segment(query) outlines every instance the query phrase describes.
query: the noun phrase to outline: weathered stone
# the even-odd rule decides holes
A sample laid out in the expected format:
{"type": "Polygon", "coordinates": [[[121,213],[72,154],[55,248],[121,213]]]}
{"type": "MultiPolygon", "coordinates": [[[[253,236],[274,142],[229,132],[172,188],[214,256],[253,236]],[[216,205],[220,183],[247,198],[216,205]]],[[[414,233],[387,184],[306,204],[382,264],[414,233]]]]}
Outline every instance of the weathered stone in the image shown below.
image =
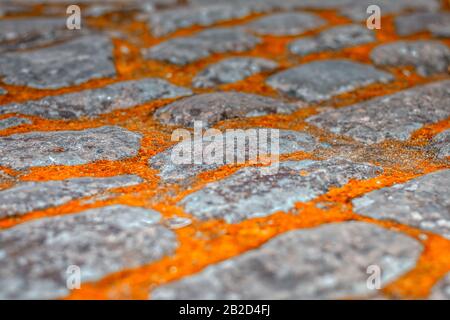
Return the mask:
{"type": "Polygon", "coordinates": [[[265,127],[267,138],[263,142],[259,131],[263,128],[254,128],[245,130],[236,137],[228,135],[225,132],[221,137],[222,155],[218,161],[212,161],[217,159],[204,153],[204,150],[214,142],[216,138],[210,137],[207,139],[190,139],[179,143],[152,157],[148,162],[151,167],[160,171],[159,175],[164,182],[184,182],[200,173],[218,168],[223,165],[236,163],[240,156],[245,161],[252,159],[251,155],[269,156],[277,154],[280,155],[293,153],[299,151],[310,152],[323,145],[318,143],[317,139],[307,133],[288,130],[269,129],[265,127]],[[175,163],[171,156],[178,150],[189,150],[191,154],[183,156],[189,157],[191,161],[187,164],[175,163]],[[194,159],[198,157],[194,145],[198,145],[203,146],[199,150],[202,163],[198,164],[194,163],[194,159]],[[278,150],[272,150],[272,139],[276,131],[277,137],[278,150]],[[248,143],[253,132],[256,133],[252,136],[257,137],[257,145],[248,143]],[[242,148],[235,142],[235,138],[245,142],[245,146],[242,148]],[[260,145],[266,143],[268,144],[266,150],[260,145]]]}
{"type": "Polygon", "coordinates": [[[12,3],[0,3],[0,17],[2,17],[10,14],[14,14],[21,13],[30,12],[31,8],[23,5],[20,5],[12,3]]]}
{"type": "Polygon", "coordinates": [[[447,72],[450,65],[450,49],[445,45],[439,41],[427,40],[419,40],[415,41],[400,41],[377,46],[371,53],[371,59],[376,65],[393,67],[400,66],[406,66],[410,65],[415,66],[418,73],[423,76],[428,76],[437,73],[442,73],[447,72]]]}
{"type": "Polygon", "coordinates": [[[155,211],[138,207],[114,205],[63,216],[42,219],[25,223],[1,232],[0,237],[0,299],[47,299],[60,297],[70,293],[66,285],[68,277],[79,269],[82,282],[98,280],[110,273],[120,271],[125,268],[134,268],[159,259],[166,255],[173,253],[177,246],[177,242],[175,234],[160,224],[160,214],[155,211]]]}
{"type": "Polygon", "coordinates": [[[367,286],[367,267],[374,265],[381,269],[381,286],[384,286],[414,267],[423,249],[419,242],[405,235],[363,222],[347,222],[320,226],[312,229],[294,230],[276,237],[260,247],[220,263],[207,267],[199,273],[168,284],[158,288],[151,293],[151,299],[334,299],[370,296],[378,291],[367,286]]]}
{"type": "Polygon", "coordinates": [[[338,50],[347,47],[368,43],[375,41],[374,32],[360,25],[353,24],[351,25],[338,26],[324,31],[314,37],[301,38],[301,39],[293,41],[289,46],[290,51],[295,54],[303,56],[309,54],[325,51],[338,50]]]}
{"type": "Polygon", "coordinates": [[[41,210],[52,207],[58,206],[73,200],[91,196],[107,191],[109,189],[135,185],[141,183],[142,179],[134,175],[124,175],[120,176],[103,178],[75,178],[64,180],[54,180],[42,182],[24,182],[5,190],[0,191],[0,218],[17,215],[22,215],[35,210],[41,210]]]}
{"type": "Polygon", "coordinates": [[[182,125],[188,127],[193,127],[195,121],[202,121],[203,126],[208,127],[220,121],[229,119],[259,116],[276,113],[288,114],[300,107],[292,104],[287,104],[279,100],[257,95],[234,92],[215,92],[217,93],[200,94],[178,100],[159,109],[155,112],[154,117],[162,123],[172,125],[182,125]]]}
{"type": "Polygon", "coordinates": [[[301,34],[305,32],[325,25],[326,21],[314,14],[301,12],[289,12],[287,13],[280,13],[274,14],[257,19],[249,23],[247,26],[250,30],[258,34],[265,35],[269,35],[284,36],[301,34]]]}
{"type": "Polygon", "coordinates": [[[272,168],[248,167],[239,170],[227,178],[219,181],[210,183],[200,190],[189,195],[179,202],[186,212],[202,220],[211,219],[223,219],[229,223],[234,223],[251,218],[266,216],[278,211],[287,211],[293,208],[295,202],[307,202],[326,192],[332,187],[339,187],[344,185],[351,179],[361,180],[376,176],[382,169],[373,165],[362,163],[355,163],[342,159],[332,159],[323,161],[311,161],[313,160],[283,162],[274,164],[272,168]]]}
{"type": "Polygon", "coordinates": [[[274,61],[262,58],[242,57],[236,57],[234,58],[228,58],[209,66],[204,70],[197,74],[193,81],[193,86],[199,88],[204,88],[213,87],[222,84],[232,83],[246,78],[254,74],[273,70],[279,65],[274,61]]]}
{"type": "Polygon", "coordinates": [[[441,22],[435,24],[431,24],[428,28],[433,35],[438,37],[449,38],[450,38],[450,21],[439,21],[441,22]]]}
{"type": "Polygon", "coordinates": [[[450,300],[450,273],[448,273],[445,277],[436,284],[433,288],[430,296],[429,299],[436,300],[450,300]]]}
{"type": "Polygon", "coordinates": [[[135,156],[139,150],[140,146],[141,135],[127,130],[117,126],[106,126],[97,128],[75,131],[65,131],[33,132],[0,137],[0,165],[9,167],[17,170],[21,170],[37,166],[60,165],[78,165],[101,160],[119,160],[135,156]]]}
{"type": "Polygon", "coordinates": [[[382,220],[391,220],[438,234],[450,239],[450,199],[448,195],[450,194],[450,170],[443,170],[425,175],[402,184],[398,184],[394,186],[373,191],[359,198],[353,200],[354,211],[359,214],[382,220]]]}
{"type": "Polygon", "coordinates": [[[3,82],[13,85],[20,85],[43,89],[55,89],[73,85],[77,85],[93,79],[116,76],[115,68],[112,58],[112,51],[113,45],[109,38],[101,36],[83,36],[64,43],[45,48],[22,52],[6,53],[0,55],[0,76],[3,76],[3,82]]]}
{"type": "Polygon", "coordinates": [[[29,119],[16,117],[9,117],[11,118],[1,119],[0,120],[0,130],[3,130],[14,127],[24,124],[31,124],[31,122],[29,119]]]}
{"type": "Polygon", "coordinates": [[[251,12],[248,7],[242,6],[234,6],[224,3],[222,4],[216,4],[201,6],[180,7],[169,9],[156,11],[150,14],[149,23],[152,34],[158,37],[164,36],[180,29],[196,25],[203,26],[210,26],[219,22],[244,17],[250,14],[251,12]]]}
{"type": "Polygon", "coordinates": [[[435,151],[437,155],[438,158],[443,158],[450,157],[450,129],[447,129],[434,137],[430,145],[431,149],[435,151]]]}
{"type": "Polygon", "coordinates": [[[314,125],[337,134],[349,136],[358,141],[370,144],[382,142],[386,139],[394,139],[404,141],[408,139],[414,131],[427,124],[443,120],[450,116],[450,81],[442,81],[422,86],[419,86],[390,95],[377,98],[351,106],[329,111],[307,118],[306,121],[314,125]]]}
{"type": "Polygon", "coordinates": [[[92,89],[56,96],[51,96],[38,100],[31,100],[20,103],[15,103],[4,105],[0,108],[0,114],[17,113],[38,116],[50,119],[76,119],[82,117],[88,117],[92,118],[104,114],[120,109],[125,109],[129,108],[158,99],[174,98],[189,95],[193,93],[188,89],[173,85],[164,80],[156,78],[146,78],[144,79],[120,82],[97,89],[92,89]]]}
{"type": "Polygon", "coordinates": [[[386,83],[393,80],[393,76],[386,72],[377,69],[369,65],[353,62],[349,60],[339,59],[313,62],[298,66],[278,73],[268,78],[267,84],[276,89],[289,96],[299,98],[308,102],[316,102],[329,99],[334,96],[366,86],[373,83],[379,82],[386,83]]]}
{"type": "Polygon", "coordinates": [[[397,33],[402,36],[406,36],[425,31],[430,31],[430,27],[437,24],[442,24],[450,20],[450,13],[444,12],[420,12],[418,13],[413,13],[408,15],[400,16],[396,17],[395,21],[397,33]]]}
{"type": "Polygon", "coordinates": [[[148,49],[143,50],[144,58],[167,62],[179,65],[184,65],[204,58],[214,53],[237,52],[243,52],[252,48],[256,45],[261,42],[261,40],[239,28],[217,28],[206,30],[195,34],[189,37],[180,37],[168,40],[148,49]]]}
{"type": "Polygon", "coordinates": [[[70,39],[76,37],[82,33],[86,33],[87,29],[74,32],[66,28],[66,18],[38,18],[29,17],[25,18],[11,19],[0,20],[0,52],[9,51],[20,49],[27,49],[39,46],[48,45],[55,42],[70,39]]]}

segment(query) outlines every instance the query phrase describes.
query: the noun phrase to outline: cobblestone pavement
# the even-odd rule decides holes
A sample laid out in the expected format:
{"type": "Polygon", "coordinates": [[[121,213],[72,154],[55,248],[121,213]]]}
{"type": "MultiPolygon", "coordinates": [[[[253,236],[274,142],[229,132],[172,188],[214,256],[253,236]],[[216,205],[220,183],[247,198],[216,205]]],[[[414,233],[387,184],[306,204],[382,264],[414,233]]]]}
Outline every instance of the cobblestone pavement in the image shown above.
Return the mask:
{"type": "Polygon", "coordinates": [[[82,24],[80,31],[66,29],[66,0],[4,1],[0,1],[0,298],[197,299],[345,299],[349,298],[420,299],[450,299],[450,0],[150,0],[80,1],[82,24]],[[184,142],[170,138],[176,128],[194,132],[196,120],[214,132],[205,145],[227,129],[248,129],[258,133],[279,130],[279,163],[256,165],[247,160],[240,164],[174,163],[172,152],[202,139],[184,142]],[[369,30],[365,23],[367,5],[378,4],[382,11],[381,29],[369,30]],[[69,288],[67,280],[72,266],[80,267],[81,288],[69,288]],[[380,288],[368,285],[373,267],[380,268],[380,288]],[[276,167],[276,173],[264,174],[276,167]]]}

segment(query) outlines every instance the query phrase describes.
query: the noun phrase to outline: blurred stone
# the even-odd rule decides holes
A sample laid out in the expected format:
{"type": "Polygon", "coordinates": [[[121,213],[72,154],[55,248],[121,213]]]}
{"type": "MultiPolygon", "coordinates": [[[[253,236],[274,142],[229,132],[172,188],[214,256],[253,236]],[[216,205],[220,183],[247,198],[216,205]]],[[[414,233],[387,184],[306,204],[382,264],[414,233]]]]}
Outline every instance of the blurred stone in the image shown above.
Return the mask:
{"type": "Polygon", "coordinates": [[[444,24],[450,20],[450,13],[444,12],[420,12],[396,17],[395,23],[397,32],[400,36],[408,36],[420,32],[430,31],[430,27],[437,24],[444,24]]]}
{"type": "Polygon", "coordinates": [[[433,288],[430,296],[429,299],[434,300],[450,300],[450,273],[448,273],[445,277],[438,282],[433,288]]]}
{"type": "Polygon", "coordinates": [[[24,124],[30,124],[32,123],[29,119],[16,117],[9,117],[11,118],[1,119],[0,120],[0,130],[3,130],[11,128],[24,124]]]}

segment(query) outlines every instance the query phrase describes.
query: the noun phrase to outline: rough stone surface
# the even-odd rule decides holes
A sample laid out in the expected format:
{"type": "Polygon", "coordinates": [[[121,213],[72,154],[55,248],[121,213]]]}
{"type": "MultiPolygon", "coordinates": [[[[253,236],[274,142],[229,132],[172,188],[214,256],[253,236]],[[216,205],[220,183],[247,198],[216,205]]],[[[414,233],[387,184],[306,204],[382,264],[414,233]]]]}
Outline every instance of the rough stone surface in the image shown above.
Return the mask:
{"type": "Polygon", "coordinates": [[[449,273],[433,287],[431,294],[429,298],[433,300],[450,300],[450,273],[449,273]]]}
{"type": "Polygon", "coordinates": [[[3,130],[18,126],[24,124],[31,124],[31,120],[25,118],[13,117],[9,117],[11,118],[1,119],[0,120],[0,130],[3,130]]]}
{"type": "Polygon", "coordinates": [[[430,145],[431,149],[435,151],[437,155],[438,158],[445,158],[450,156],[450,129],[448,129],[435,136],[432,141],[430,145]]]}
{"type": "Polygon", "coordinates": [[[292,35],[297,35],[305,32],[325,25],[326,21],[314,14],[299,12],[290,12],[286,13],[278,13],[260,18],[253,21],[247,25],[250,30],[258,34],[265,35],[287,36],[292,35]]]}
{"type": "Polygon", "coordinates": [[[165,124],[174,125],[180,125],[188,127],[194,127],[194,121],[202,121],[203,127],[208,127],[220,121],[229,119],[259,116],[276,113],[287,114],[292,112],[299,107],[292,104],[287,104],[279,100],[257,95],[234,92],[216,92],[196,95],[178,100],[157,110],[154,115],[156,119],[165,124]]]}
{"type": "Polygon", "coordinates": [[[1,106],[0,110],[0,114],[17,113],[38,116],[50,119],[76,119],[82,117],[88,117],[92,118],[104,114],[120,109],[125,109],[129,108],[158,99],[174,98],[189,95],[193,93],[188,89],[173,85],[164,80],[156,78],[146,78],[144,79],[120,82],[101,88],[88,90],[56,96],[51,96],[38,100],[32,100],[21,103],[14,103],[1,106]]]}
{"type": "Polygon", "coordinates": [[[5,83],[13,85],[20,85],[43,89],[55,89],[73,85],[77,85],[92,79],[115,76],[116,71],[112,58],[112,51],[113,45],[109,38],[101,36],[85,36],[60,44],[45,48],[38,49],[30,51],[5,53],[0,55],[0,75],[5,83]]]}
{"type": "Polygon", "coordinates": [[[430,25],[428,29],[429,29],[434,36],[446,38],[450,38],[450,21],[439,21],[441,22],[430,25]]]}
{"type": "Polygon", "coordinates": [[[297,55],[303,56],[308,54],[326,51],[338,50],[347,47],[368,43],[375,41],[374,32],[360,25],[353,24],[349,25],[340,26],[325,30],[318,35],[314,37],[301,38],[301,39],[293,41],[289,46],[291,52],[297,55]]]}
{"type": "Polygon", "coordinates": [[[114,177],[102,178],[75,178],[64,180],[53,180],[42,182],[24,182],[5,190],[0,191],[0,218],[18,215],[22,215],[35,210],[41,210],[52,207],[58,206],[73,200],[95,195],[106,191],[113,188],[123,187],[135,185],[141,183],[142,179],[134,175],[123,175],[114,177]]]}
{"type": "Polygon", "coordinates": [[[184,65],[204,58],[214,53],[235,52],[243,52],[252,48],[257,44],[261,42],[259,38],[252,35],[239,28],[216,28],[200,32],[188,37],[180,37],[168,40],[150,48],[143,50],[144,58],[167,62],[179,65],[184,65]]]}
{"type": "MultiPolygon", "coordinates": [[[[271,147],[273,132],[272,130],[277,130],[278,138],[278,151],[276,154],[280,155],[293,153],[299,151],[310,152],[319,147],[323,146],[312,136],[304,132],[300,132],[289,130],[267,129],[267,140],[263,140],[267,143],[267,151],[258,146],[263,143],[262,138],[258,138],[259,145],[250,145],[248,142],[251,131],[244,131],[241,136],[242,140],[246,142],[245,149],[245,154],[240,154],[238,145],[232,142],[227,142],[227,138],[222,136],[221,144],[223,152],[219,163],[213,163],[207,164],[208,156],[204,154],[202,164],[193,164],[194,155],[196,151],[193,144],[199,144],[203,146],[200,153],[214,142],[215,138],[203,139],[192,139],[180,142],[174,146],[169,148],[153,157],[148,161],[151,167],[160,171],[159,175],[164,182],[184,182],[202,172],[215,169],[222,165],[235,163],[239,156],[244,156],[245,161],[249,161],[251,154],[257,154],[268,155],[275,154],[271,147]],[[190,150],[191,161],[187,164],[177,164],[172,159],[172,155],[178,150],[190,150]],[[227,148],[228,143],[234,148],[229,152],[227,148]]],[[[257,137],[261,128],[254,128],[248,130],[256,130],[257,137]]]]}
{"type": "Polygon", "coordinates": [[[371,265],[378,265],[382,271],[380,285],[384,286],[413,268],[422,250],[421,244],[408,236],[373,225],[361,222],[345,222],[345,223],[325,225],[311,229],[291,231],[276,237],[257,249],[250,251],[239,256],[206,268],[199,273],[158,288],[151,293],[151,299],[335,299],[371,295],[375,292],[367,287],[367,268],[371,265]]]}
{"type": "Polygon", "coordinates": [[[248,167],[241,169],[229,177],[219,181],[210,183],[200,190],[189,195],[178,203],[183,206],[185,211],[202,220],[217,218],[223,219],[229,223],[235,223],[246,219],[266,216],[277,211],[287,211],[293,208],[295,202],[307,202],[326,192],[332,187],[339,187],[344,185],[351,179],[361,180],[376,176],[382,169],[373,165],[362,163],[355,163],[342,159],[333,159],[322,161],[314,161],[310,160],[281,162],[274,165],[278,168],[267,174],[266,168],[248,167]]]}
{"type": "Polygon", "coordinates": [[[450,174],[450,170],[442,170],[414,179],[403,184],[398,184],[391,187],[373,191],[360,198],[353,200],[354,211],[359,214],[377,219],[386,220],[392,220],[438,234],[450,239],[450,174]]]}
{"type": "Polygon", "coordinates": [[[105,126],[97,128],[75,131],[67,131],[33,132],[0,137],[0,165],[12,168],[18,170],[26,169],[32,167],[54,165],[75,165],[84,164],[100,160],[119,160],[135,156],[140,148],[141,135],[117,126],[105,126]]]}
{"type": "Polygon", "coordinates": [[[217,63],[211,65],[196,75],[193,81],[193,86],[199,88],[205,88],[212,87],[223,84],[232,83],[246,78],[254,74],[273,70],[279,65],[274,61],[262,58],[242,57],[236,57],[234,58],[225,59],[217,63]]]}
{"type": "Polygon", "coordinates": [[[358,141],[370,144],[381,142],[387,139],[394,139],[404,141],[410,138],[412,133],[426,124],[432,123],[445,119],[450,116],[450,81],[443,81],[421,86],[419,86],[390,95],[377,98],[347,107],[336,109],[313,116],[306,119],[309,123],[337,134],[349,136],[358,141]]]}
{"type": "Polygon", "coordinates": [[[430,28],[434,25],[439,25],[445,23],[450,20],[450,14],[445,12],[420,12],[396,17],[395,21],[397,33],[402,36],[406,36],[414,34],[419,32],[430,31],[430,28]]]}
{"type": "Polygon", "coordinates": [[[289,96],[299,98],[308,102],[314,102],[326,100],[332,97],[373,83],[380,82],[385,83],[391,81],[394,77],[390,74],[379,70],[369,65],[353,62],[349,60],[339,59],[313,62],[298,66],[278,73],[268,78],[267,83],[270,86],[289,96]]]}
{"type": "Polygon", "coordinates": [[[140,266],[156,260],[174,252],[177,246],[177,241],[174,233],[158,223],[161,215],[155,211],[137,207],[114,205],[58,217],[47,218],[26,223],[1,232],[0,237],[0,294],[0,299],[49,299],[66,295],[70,292],[66,285],[69,266],[79,266],[82,282],[98,280],[109,273],[140,266]]]}
{"type": "Polygon", "coordinates": [[[410,65],[414,66],[419,74],[423,76],[427,76],[437,73],[442,73],[447,72],[450,65],[450,49],[445,45],[439,41],[427,40],[420,40],[416,41],[400,41],[377,46],[371,53],[371,59],[376,65],[383,66],[389,66],[393,67],[400,66],[406,66],[410,65]]]}

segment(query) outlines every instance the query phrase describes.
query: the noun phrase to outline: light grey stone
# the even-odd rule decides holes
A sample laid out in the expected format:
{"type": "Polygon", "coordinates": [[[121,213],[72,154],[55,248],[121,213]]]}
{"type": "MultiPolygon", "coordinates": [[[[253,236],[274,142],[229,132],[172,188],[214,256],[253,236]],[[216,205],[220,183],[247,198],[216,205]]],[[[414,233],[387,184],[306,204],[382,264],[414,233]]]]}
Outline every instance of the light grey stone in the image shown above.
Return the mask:
{"type": "Polygon", "coordinates": [[[270,86],[289,96],[302,99],[308,102],[316,102],[329,99],[334,96],[366,86],[377,82],[386,83],[393,80],[393,76],[389,73],[379,70],[369,65],[363,64],[342,59],[335,59],[312,62],[282,71],[273,75],[267,79],[266,83],[270,86]]]}
{"type": "Polygon", "coordinates": [[[450,20],[450,13],[446,12],[420,12],[396,17],[395,23],[397,32],[400,36],[408,36],[419,32],[430,31],[430,27],[437,24],[442,24],[450,20]]]}
{"type": "Polygon", "coordinates": [[[445,277],[438,282],[433,288],[431,293],[429,299],[434,300],[450,300],[450,273],[448,273],[445,277]]]}
{"type": "Polygon", "coordinates": [[[392,220],[404,224],[419,228],[430,232],[439,234],[450,239],[450,170],[442,170],[425,175],[402,184],[397,184],[391,187],[376,190],[352,201],[355,213],[381,220],[392,220]]]}
{"type": "Polygon", "coordinates": [[[197,74],[193,80],[193,86],[199,88],[205,88],[212,87],[223,84],[233,83],[244,79],[254,74],[273,70],[279,65],[274,61],[262,58],[242,57],[231,58],[225,59],[209,66],[197,74]]]}
{"type": "Polygon", "coordinates": [[[309,117],[305,121],[320,128],[328,130],[336,134],[340,134],[351,137],[356,140],[369,144],[378,143],[388,139],[392,139],[404,141],[410,138],[411,134],[424,125],[443,120],[450,116],[450,81],[441,81],[434,83],[416,87],[393,94],[377,98],[347,107],[340,108],[309,117]]]}
{"type": "Polygon", "coordinates": [[[288,114],[300,107],[293,104],[288,104],[278,100],[258,95],[234,92],[216,92],[214,93],[200,94],[178,100],[159,109],[155,112],[154,117],[164,124],[173,125],[180,125],[188,127],[193,127],[195,121],[202,121],[203,127],[209,127],[220,121],[230,119],[251,117],[277,113],[284,114],[288,114]]]}
{"type": "Polygon", "coordinates": [[[31,120],[25,118],[13,117],[9,117],[11,118],[1,119],[0,120],[0,130],[3,130],[7,129],[21,125],[26,124],[30,124],[32,123],[31,120]]]}
{"type": "Polygon", "coordinates": [[[78,92],[55,96],[51,96],[38,100],[31,100],[20,103],[15,103],[4,105],[0,108],[0,114],[15,113],[38,116],[49,119],[76,119],[82,117],[94,118],[100,115],[105,114],[120,109],[126,109],[158,99],[175,98],[192,94],[191,90],[173,85],[164,80],[156,78],[143,78],[145,79],[127,81],[115,83],[101,88],[85,90],[78,92]]]}
{"type": "Polygon", "coordinates": [[[446,20],[448,21],[441,21],[437,23],[433,24],[431,24],[428,28],[433,35],[437,37],[450,38],[450,20],[446,20]]]}
{"type": "Polygon", "coordinates": [[[437,73],[447,73],[450,65],[450,49],[442,43],[438,41],[428,40],[417,40],[415,41],[399,41],[378,46],[371,53],[371,58],[374,63],[379,66],[388,66],[392,67],[403,66],[407,66],[411,65],[415,67],[418,73],[423,76],[428,76],[437,73]]]}
{"type": "Polygon", "coordinates": [[[240,28],[213,28],[197,33],[192,36],[174,38],[163,42],[157,45],[143,50],[143,54],[146,59],[153,59],[179,65],[183,65],[194,62],[209,56],[214,53],[239,52],[245,52],[252,48],[261,42],[259,38],[251,34],[246,32],[240,28]]]}
{"type": "Polygon", "coordinates": [[[122,205],[113,205],[57,217],[46,218],[25,223],[0,232],[0,299],[48,299],[61,297],[70,293],[66,284],[77,272],[75,268],[79,268],[81,282],[96,281],[110,273],[121,271],[125,268],[134,268],[151,262],[173,253],[177,246],[177,242],[175,234],[160,224],[160,214],[153,210],[122,205]]]}
{"type": "Polygon", "coordinates": [[[237,133],[236,137],[225,133],[219,137],[220,141],[214,136],[202,139],[189,139],[181,142],[152,157],[149,161],[149,166],[160,171],[159,175],[164,182],[184,182],[200,173],[218,168],[223,165],[228,164],[234,164],[241,158],[245,161],[252,159],[251,155],[269,156],[277,154],[280,155],[293,153],[299,151],[309,152],[324,146],[318,142],[316,138],[305,132],[264,128],[266,136],[263,136],[260,132],[261,128],[250,128],[237,133]],[[212,160],[218,159],[205,153],[206,148],[211,147],[214,142],[218,140],[223,151],[222,154],[217,162],[212,160]],[[182,150],[189,150],[188,155],[182,155],[191,160],[186,164],[176,163],[172,158],[173,154],[182,150]],[[242,147],[235,143],[235,138],[246,144],[242,147]],[[278,151],[272,150],[272,142],[277,143],[278,151]],[[198,157],[202,158],[202,163],[197,164],[193,161],[198,157]],[[257,137],[257,143],[250,144],[251,137],[257,137]],[[199,145],[199,155],[193,145],[199,145]],[[262,147],[266,142],[267,144],[266,150],[262,147]],[[276,142],[272,141],[275,136],[276,142]]]}
{"type": "Polygon", "coordinates": [[[442,158],[443,159],[450,156],[450,129],[447,129],[434,137],[430,145],[431,149],[435,151],[437,155],[438,158],[442,158]]]}
{"type": "Polygon", "coordinates": [[[11,188],[0,191],[0,218],[18,215],[22,215],[32,211],[45,209],[58,206],[76,199],[92,196],[106,191],[109,189],[135,185],[141,183],[142,179],[134,175],[123,175],[114,177],[102,178],[75,178],[63,180],[53,180],[42,182],[23,182],[11,188]]]}
{"type": "Polygon", "coordinates": [[[288,36],[301,34],[307,31],[318,28],[326,24],[326,21],[314,14],[303,12],[289,12],[285,13],[278,13],[262,17],[250,22],[247,26],[250,30],[258,34],[265,35],[288,36]]]}
{"type": "Polygon", "coordinates": [[[337,50],[347,47],[374,42],[375,40],[375,36],[373,31],[359,25],[353,24],[349,25],[346,25],[334,27],[326,30],[313,37],[302,38],[294,41],[289,45],[290,52],[302,56],[313,53],[337,50]]]}
{"type": "Polygon", "coordinates": [[[119,160],[135,156],[139,152],[141,135],[117,126],[105,126],[97,128],[74,131],[31,132],[0,137],[0,165],[12,168],[16,170],[21,170],[33,167],[39,167],[51,165],[78,165],[101,160],[119,160]]]}
{"type": "Polygon", "coordinates": [[[207,267],[198,273],[157,288],[151,294],[151,299],[303,299],[343,299],[351,297],[363,297],[377,294],[378,290],[370,289],[367,285],[367,268],[373,264],[381,269],[381,287],[386,285],[414,267],[423,249],[419,242],[405,235],[370,224],[362,222],[345,222],[343,223],[325,225],[310,229],[294,230],[278,236],[256,249],[247,252],[241,255],[207,267]]]}
{"type": "Polygon", "coordinates": [[[0,54],[0,75],[6,84],[27,86],[40,89],[55,89],[80,84],[90,80],[106,77],[112,77],[116,75],[115,67],[113,62],[112,53],[113,45],[109,38],[102,36],[84,36],[53,46],[30,51],[6,53],[0,54]]]}
{"type": "Polygon", "coordinates": [[[383,170],[378,167],[364,163],[355,163],[342,159],[329,159],[331,160],[317,161],[308,160],[300,161],[290,161],[273,164],[271,168],[257,167],[245,167],[225,179],[207,184],[204,188],[187,196],[178,203],[188,213],[201,220],[214,219],[223,219],[229,223],[236,223],[251,218],[267,216],[277,211],[287,211],[293,208],[295,202],[307,202],[326,192],[332,187],[339,187],[344,185],[351,179],[361,180],[373,177],[383,170]]]}

